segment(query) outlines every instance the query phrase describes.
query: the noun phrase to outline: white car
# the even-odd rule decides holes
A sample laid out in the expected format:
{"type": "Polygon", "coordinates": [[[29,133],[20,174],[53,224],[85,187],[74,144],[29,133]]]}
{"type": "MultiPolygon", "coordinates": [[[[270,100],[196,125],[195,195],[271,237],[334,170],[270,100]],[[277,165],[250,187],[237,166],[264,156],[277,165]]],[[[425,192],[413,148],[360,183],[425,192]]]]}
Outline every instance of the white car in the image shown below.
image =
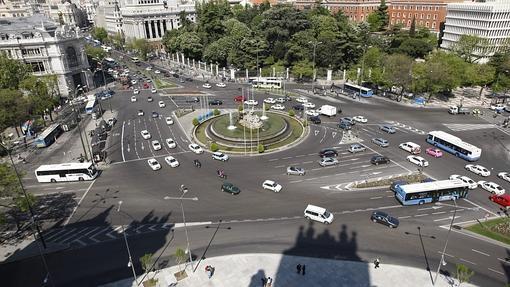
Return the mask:
{"type": "Polygon", "coordinates": [[[275,104],[276,102],[274,98],[267,98],[263,100],[264,103],[271,104],[275,104]]]}
{"type": "Polygon", "coordinates": [[[272,190],[274,192],[280,192],[282,188],[283,187],[279,184],[271,180],[265,180],[262,185],[263,188],[265,189],[272,190]]]}
{"type": "Polygon", "coordinates": [[[498,172],[498,177],[506,181],[510,182],[510,173],[506,172],[500,172],[499,174],[498,172]]]}
{"type": "Polygon", "coordinates": [[[217,83],[216,86],[218,87],[225,88],[226,86],[226,84],[224,83],[217,83]]]}
{"type": "Polygon", "coordinates": [[[146,67],[147,72],[148,71],[151,71],[153,69],[151,68],[153,67],[150,66],[146,67]]]}
{"type": "Polygon", "coordinates": [[[244,102],[246,105],[250,106],[254,106],[258,105],[258,101],[254,100],[248,100],[244,102]]]}
{"type": "Polygon", "coordinates": [[[152,88],[151,91],[151,93],[157,93],[157,89],[156,88],[152,88]]]}
{"type": "Polygon", "coordinates": [[[146,140],[151,138],[151,134],[146,130],[142,130],[141,133],[143,139],[147,139],[146,140]]]}
{"type": "Polygon", "coordinates": [[[316,110],[310,109],[312,110],[308,110],[304,113],[307,115],[312,117],[315,116],[319,116],[319,114],[316,110]]]}
{"type": "Polygon", "coordinates": [[[170,149],[176,148],[176,144],[174,140],[170,138],[167,138],[165,141],[167,145],[170,149]]]}
{"type": "Polygon", "coordinates": [[[212,154],[212,158],[216,160],[223,161],[227,161],[229,158],[230,157],[226,154],[219,152],[215,152],[212,154]]]}
{"type": "Polygon", "coordinates": [[[300,103],[304,103],[308,102],[308,99],[303,97],[300,97],[295,100],[300,103]]]}
{"type": "Polygon", "coordinates": [[[137,115],[140,116],[144,116],[144,111],[140,109],[140,111],[139,109],[137,115]]]}
{"type": "Polygon", "coordinates": [[[316,107],[316,105],[310,102],[307,102],[303,103],[303,106],[308,109],[312,109],[316,107]]]}
{"type": "Polygon", "coordinates": [[[154,72],[155,74],[159,74],[162,73],[158,70],[155,70],[154,72]]]}
{"type": "Polygon", "coordinates": [[[131,80],[131,84],[134,85],[138,84],[137,83],[137,80],[131,80]]]}
{"type": "Polygon", "coordinates": [[[179,162],[172,156],[168,156],[164,158],[165,162],[170,166],[174,168],[179,166],[179,162]]]}
{"type": "Polygon", "coordinates": [[[487,177],[490,176],[490,171],[488,170],[484,167],[480,165],[477,165],[469,164],[465,166],[465,169],[483,177],[487,177]]]}
{"type": "Polygon", "coordinates": [[[271,109],[276,110],[284,110],[285,108],[283,105],[279,104],[274,104],[276,105],[272,105],[271,108],[271,109]]]}
{"type": "Polygon", "coordinates": [[[188,146],[191,151],[196,154],[202,154],[204,152],[202,148],[197,144],[191,143],[193,144],[189,144],[189,146],[188,146]]]}
{"type": "Polygon", "coordinates": [[[497,184],[493,182],[483,181],[479,181],[478,184],[480,187],[491,193],[498,195],[502,195],[505,193],[505,189],[504,189],[500,186],[497,184]]]}
{"type": "Polygon", "coordinates": [[[212,86],[208,83],[206,83],[202,85],[203,88],[210,89],[212,86]]]}
{"type": "Polygon", "coordinates": [[[149,159],[147,160],[149,161],[147,161],[152,170],[155,171],[161,169],[161,166],[157,160],[153,158],[149,159]]]}
{"type": "Polygon", "coordinates": [[[278,103],[285,103],[286,102],[285,98],[280,98],[282,97],[275,99],[275,102],[278,103]]]}
{"type": "Polygon", "coordinates": [[[467,176],[463,176],[454,174],[449,177],[450,180],[457,179],[458,179],[469,185],[468,188],[471,189],[476,189],[478,186],[478,184],[474,181],[468,177],[467,176]]]}
{"type": "Polygon", "coordinates": [[[361,116],[355,116],[354,115],[353,120],[360,123],[367,123],[368,121],[365,117],[361,116]]]}
{"type": "Polygon", "coordinates": [[[138,99],[134,96],[131,97],[131,102],[136,102],[137,100],[138,99]]]}
{"type": "Polygon", "coordinates": [[[155,151],[160,150],[161,150],[162,147],[161,146],[160,142],[157,140],[153,140],[151,143],[153,148],[155,151]]]}
{"type": "Polygon", "coordinates": [[[158,104],[160,108],[165,108],[166,106],[166,105],[163,101],[159,101],[158,104]]]}
{"type": "Polygon", "coordinates": [[[407,160],[412,163],[417,165],[421,167],[427,167],[429,165],[428,161],[427,161],[422,157],[414,155],[409,155],[411,156],[407,156],[407,160]]]}
{"type": "Polygon", "coordinates": [[[502,111],[504,110],[506,106],[504,104],[498,103],[500,104],[492,104],[490,105],[490,109],[496,111],[502,111]]]}
{"type": "Polygon", "coordinates": [[[167,125],[173,125],[174,123],[173,119],[171,119],[173,118],[169,116],[165,118],[165,121],[167,125]]]}
{"type": "Polygon", "coordinates": [[[133,92],[135,94],[139,94],[140,93],[139,89],[134,89],[133,92]]]}

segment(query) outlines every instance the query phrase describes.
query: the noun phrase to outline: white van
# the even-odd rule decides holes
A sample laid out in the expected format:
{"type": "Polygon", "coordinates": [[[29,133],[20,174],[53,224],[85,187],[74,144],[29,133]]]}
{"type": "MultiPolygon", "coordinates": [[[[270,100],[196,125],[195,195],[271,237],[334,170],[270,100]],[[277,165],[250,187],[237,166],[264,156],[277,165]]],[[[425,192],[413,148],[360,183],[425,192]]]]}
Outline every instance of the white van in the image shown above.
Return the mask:
{"type": "Polygon", "coordinates": [[[326,224],[331,224],[334,218],[333,214],[328,211],[324,208],[312,205],[309,204],[304,211],[304,217],[308,219],[317,221],[326,224]]]}
{"type": "Polygon", "coordinates": [[[402,149],[412,154],[416,154],[414,155],[420,154],[421,150],[420,144],[419,146],[418,144],[411,142],[404,142],[406,143],[402,143],[398,146],[402,149]]]}

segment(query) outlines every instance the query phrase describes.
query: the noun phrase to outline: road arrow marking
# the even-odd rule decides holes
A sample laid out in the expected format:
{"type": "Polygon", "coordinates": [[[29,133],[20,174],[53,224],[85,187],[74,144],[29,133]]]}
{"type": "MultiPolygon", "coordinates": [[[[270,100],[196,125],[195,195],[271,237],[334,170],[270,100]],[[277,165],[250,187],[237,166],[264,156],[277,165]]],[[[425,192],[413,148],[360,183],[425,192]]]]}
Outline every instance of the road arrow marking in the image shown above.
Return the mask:
{"type": "Polygon", "coordinates": [[[318,135],[320,131],[318,130],[315,130],[314,132],[316,137],[318,135]]]}
{"type": "Polygon", "coordinates": [[[332,136],[334,139],[337,134],[337,132],[332,132],[332,136]]]}
{"type": "Polygon", "coordinates": [[[127,152],[130,152],[130,145],[128,144],[127,148],[127,152]]]}
{"type": "Polygon", "coordinates": [[[141,145],[141,149],[144,150],[144,145],[142,141],[141,145]]]}

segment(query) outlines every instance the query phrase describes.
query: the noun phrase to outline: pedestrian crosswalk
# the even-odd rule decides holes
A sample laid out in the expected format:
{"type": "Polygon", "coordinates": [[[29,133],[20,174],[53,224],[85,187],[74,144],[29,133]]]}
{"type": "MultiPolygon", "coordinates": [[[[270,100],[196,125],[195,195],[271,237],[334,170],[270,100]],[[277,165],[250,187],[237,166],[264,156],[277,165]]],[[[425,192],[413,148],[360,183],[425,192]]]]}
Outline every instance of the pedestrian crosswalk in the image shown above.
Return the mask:
{"type": "Polygon", "coordinates": [[[452,124],[443,124],[444,126],[453,131],[463,131],[474,130],[487,129],[496,128],[496,125],[492,124],[456,124],[450,123],[452,124]]]}
{"type": "Polygon", "coordinates": [[[45,241],[51,243],[65,245],[76,248],[82,247],[107,241],[115,240],[121,238],[124,230],[126,236],[131,236],[139,234],[161,231],[168,231],[174,224],[166,223],[161,224],[148,224],[119,226],[100,226],[78,227],[55,228],[45,232],[44,237],[45,241]]]}
{"type": "Polygon", "coordinates": [[[388,121],[388,123],[395,126],[396,128],[401,130],[404,129],[408,131],[422,135],[426,134],[426,132],[422,130],[416,128],[412,126],[404,124],[399,122],[393,121],[388,121]]]}

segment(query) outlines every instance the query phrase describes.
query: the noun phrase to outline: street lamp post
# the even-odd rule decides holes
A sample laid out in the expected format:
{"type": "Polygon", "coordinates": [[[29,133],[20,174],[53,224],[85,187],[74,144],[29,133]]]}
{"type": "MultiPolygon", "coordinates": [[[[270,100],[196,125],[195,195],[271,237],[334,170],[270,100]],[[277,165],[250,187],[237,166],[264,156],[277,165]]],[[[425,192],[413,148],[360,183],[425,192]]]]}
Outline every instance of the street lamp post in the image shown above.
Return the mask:
{"type": "MultiPolygon", "coordinates": [[[[121,226],[123,235],[125,242],[126,247],[128,254],[129,261],[128,262],[128,267],[131,267],[133,274],[133,276],[137,286],[138,286],[138,283],[136,274],[133,263],[132,258],[129,247],[126,234],[125,233],[124,225],[121,222],[121,226]]],[[[120,213],[120,212],[122,201],[119,201],[118,204],[117,212],[120,213]]]]}
{"type": "Polygon", "coordinates": [[[452,219],[450,223],[449,229],[447,234],[447,238],[441,256],[440,262],[439,262],[435,277],[432,283],[435,285],[437,281],[437,280],[441,265],[446,265],[446,262],[444,261],[444,257],[446,250],[448,244],[449,238],[451,231],[456,215],[457,210],[457,206],[455,197],[453,197],[453,199],[455,207],[452,219]]]}
{"type": "Polygon", "coordinates": [[[192,267],[193,272],[195,272],[193,265],[192,253],[191,251],[189,237],[186,222],[184,209],[183,204],[183,200],[188,200],[197,201],[198,199],[197,197],[191,198],[184,198],[184,196],[188,191],[188,189],[182,184],[180,187],[180,191],[182,192],[181,196],[177,198],[175,197],[167,197],[169,196],[164,197],[165,200],[176,199],[178,199],[180,202],[181,209],[186,238],[187,246],[187,250],[189,255],[189,259],[192,267]]]}
{"type": "Polygon", "coordinates": [[[314,90],[314,85],[316,77],[315,63],[316,61],[316,47],[321,44],[323,43],[321,42],[315,41],[311,41],[308,43],[313,45],[313,70],[312,87],[312,94],[314,90]]]}

